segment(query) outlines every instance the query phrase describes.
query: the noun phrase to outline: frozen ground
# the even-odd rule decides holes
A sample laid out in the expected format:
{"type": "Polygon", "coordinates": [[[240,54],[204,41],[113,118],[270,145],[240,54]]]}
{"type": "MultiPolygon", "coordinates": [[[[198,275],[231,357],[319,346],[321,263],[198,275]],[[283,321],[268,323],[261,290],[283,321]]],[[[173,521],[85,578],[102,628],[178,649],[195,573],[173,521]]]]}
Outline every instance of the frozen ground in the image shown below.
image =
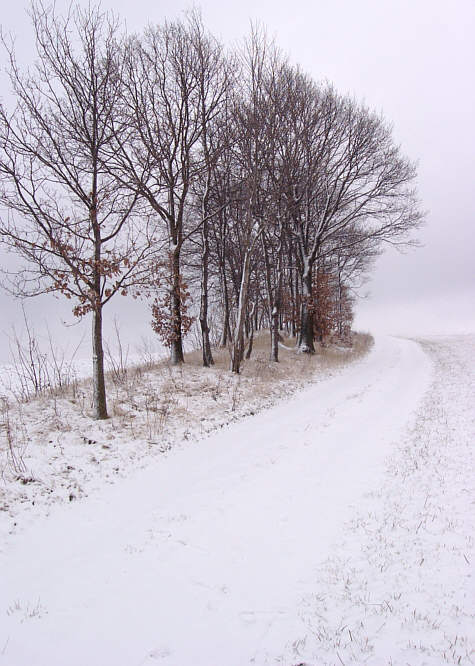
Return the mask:
{"type": "MultiPolygon", "coordinates": [[[[197,442],[174,448],[150,461],[145,469],[133,469],[114,484],[103,484],[80,501],[41,504],[34,523],[10,504],[2,513],[5,539],[0,557],[0,664],[7,666],[233,666],[278,664],[319,666],[324,664],[421,665],[474,663],[475,613],[475,534],[474,415],[475,340],[473,336],[416,341],[391,338],[379,339],[369,355],[267,410],[241,420],[197,442]],[[20,530],[14,516],[23,516],[20,530]]],[[[37,482],[24,485],[28,494],[37,482]]]]}

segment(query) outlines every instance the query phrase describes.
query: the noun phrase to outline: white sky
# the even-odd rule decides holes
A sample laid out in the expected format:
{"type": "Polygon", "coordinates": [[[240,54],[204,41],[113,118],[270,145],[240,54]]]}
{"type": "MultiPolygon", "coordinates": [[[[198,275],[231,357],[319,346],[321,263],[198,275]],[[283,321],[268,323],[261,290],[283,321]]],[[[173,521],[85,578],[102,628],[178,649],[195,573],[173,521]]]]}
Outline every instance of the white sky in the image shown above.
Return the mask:
{"type": "MultiPolygon", "coordinates": [[[[370,296],[358,305],[357,323],[361,328],[399,333],[456,332],[475,330],[475,208],[474,199],[475,167],[475,0],[455,0],[451,4],[437,0],[293,0],[241,0],[235,4],[205,0],[200,4],[205,24],[227,44],[232,44],[248,32],[250,21],[261,21],[282,49],[316,79],[328,79],[342,92],[351,93],[385,115],[394,124],[394,134],[404,153],[419,162],[419,190],[423,208],[429,211],[426,226],[418,235],[424,247],[401,255],[390,249],[379,260],[368,288],[370,296]]],[[[193,5],[189,2],[145,0],[105,0],[102,6],[114,10],[126,21],[129,31],[141,30],[146,24],[174,17],[193,5]]],[[[20,1],[2,8],[1,23],[4,31],[15,33],[18,52],[26,63],[32,58],[32,43],[26,4],[20,1]]],[[[119,301],[121,325],[140,335],[149,335],[148,317],[137,304],[131,304],[124,315],[124,301],[119,301]]],[[[10,322],[18,318],[18,308],[8,296],[0,295],[2,314],[1,331],[9,330],[10,322]]],[[[41,322],[56,306],[56,301],[40,299],[27,302],[28,311],[41,322]]],[[[69,5],[69,0],[56,0],[58,12],[69,5]]],[[[6,100],[5,81],[2,77],[0,94],[6,100]]],[[[64,318],[69,308],[60,307],[64,318]]],[[[52,329],[58,317],[53,316],[51,322],[52,329]]],[[[77,335],[68,330],[67,337],[77,335]]]]}

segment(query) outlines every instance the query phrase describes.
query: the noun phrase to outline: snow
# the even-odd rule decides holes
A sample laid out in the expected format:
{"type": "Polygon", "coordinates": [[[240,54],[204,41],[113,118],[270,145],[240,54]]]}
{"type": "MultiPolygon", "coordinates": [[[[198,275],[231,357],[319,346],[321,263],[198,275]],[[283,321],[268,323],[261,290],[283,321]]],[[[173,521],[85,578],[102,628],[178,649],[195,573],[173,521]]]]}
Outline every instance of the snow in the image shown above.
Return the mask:
{"type": "MultiPolygon", "coordinates": [[[[300,631],[286,647],[284,658],[280,651],[277,663],[294,664],[296,660],[316,664],[403,664],[435,666],[442,664],[473,664],[475,660],[475,579],[474,575],[475,499],[475,416],[473,405],[475,382],[475,339],[474,335],[423,340],[421,346],[434,363],[434,376],[411,425],[390,455],[382,483],[372,488],[359,502],[340,542],[335,544],[330,555],[319,565],[312,591],[305,595],[300,610],[300,631]]],[[[263,658],[258,663],[276,663],[263,658]]]]}
{"type": "Polygon", "coordinates": [[[330,373],[267,410],[240,420],[197,441],[190,440],[154,457],[149,454],[144,468],[131,464],[115,484],[91,482],[88,495],[79,501],[32,506],[34,523],[11,508],[3,512],[6,539],[0,554],[0,666],[78,666],[131,665],[198,666],[260,664],[411,664],[473,663],[475,596],[474,575],[475,493],[473,473],[475,342],[474,336],[415,341],[395,338],[379,338],[369,355],[337,372],[330,373]],[[23,516],[21,527],[12,529],[12,517],[23,516]]]}

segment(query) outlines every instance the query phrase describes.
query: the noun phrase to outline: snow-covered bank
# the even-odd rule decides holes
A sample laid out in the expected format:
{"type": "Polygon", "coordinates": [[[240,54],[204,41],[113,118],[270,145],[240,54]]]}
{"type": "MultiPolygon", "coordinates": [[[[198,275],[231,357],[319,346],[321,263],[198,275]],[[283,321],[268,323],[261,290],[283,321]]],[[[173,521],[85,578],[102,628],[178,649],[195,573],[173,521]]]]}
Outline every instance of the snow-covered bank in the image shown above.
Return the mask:
{"type": "MultiPolygon", "coordinates": [[[[402,435],[430,381],[431,363],[415,342],[387,338],[377,342],[371,354],[338,374],[299,393],[295,399],[235,424],[196,445],[174,450],[145,470],[80,502],[54,508],[49,517],[14,537],[1,556],[2,583],[0,617],[0,662],[10,666],[43,665],[119,666],[160,663],[177,666],[262,664],[303,634],[298,619],[302,599],[317,592],[317,569],[345,534],[344,525],[355,513],[363,492],[383,486],[386,458],[402,435]]],[[[297,663],[298,655],[283,663],[297,663]]]]}
{"type": "Polygon", "coordinates": [[[172,367],[165,361],[134,367],[118,364],[115,372],[107,375],[110,419],[96,422],[91,416],[92,381],[75,382],[57,391],[45,391],[38,398],[20,403],[0,397],[0,551],[6,535],[14,534],[44,515],[57,503],[77,501],[102,490],[105,483],[115,483],[129,476],[134,469],[145,467],[172,448],[189,446],[204,435],[279,402],[312,382],[318,382],[358,360],[372,344],[371,336],[358,334],[351,348],[327,347],[314,356],[297,355],[294,349],[281,351],[279,364],[268,361],[268,336],[260,335],[255,338],[253,357],[245,363],[241,374],[237,376],[229,372],[229,355],[227,350],[215,350],[215,366],[203,370],[200,352],[189,352],[185,366],[172,367]]]}

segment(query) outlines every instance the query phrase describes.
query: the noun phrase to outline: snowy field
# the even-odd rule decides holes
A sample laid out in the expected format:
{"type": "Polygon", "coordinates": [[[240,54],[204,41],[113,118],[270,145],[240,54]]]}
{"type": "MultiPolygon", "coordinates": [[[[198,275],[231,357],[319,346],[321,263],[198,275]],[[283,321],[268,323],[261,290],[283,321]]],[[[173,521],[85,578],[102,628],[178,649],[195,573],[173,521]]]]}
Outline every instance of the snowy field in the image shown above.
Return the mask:
{"type": "MultiPolygon", "coordinates": [[[[367,356],[297,391],[297,384],[287,386],[293,395],[254,415],[252,406],[228,408],[237,422],[216,430],[224,395],[236,407],[236,385],[201,387],[201,397],[217,407],[200,426],[203,438],[195,441],[177,422],[172,430],[183,444],[162,450],[153,443],[161,423],[152,420],[131,433],[105,439],[105,425],[91,425],[88,461],[77,459],[72,466],[86,468],[80,479],[87,491],[71,486],[75,471],[62,469],[61,440],[73,441],[77,434],[64,405],[58,403],[38,426],[50,434],[55,417],[59,427],[56,440],[46,443],[58,449],[56,473],[66,481],[52,487],[44,469],[22,486],[22,494],[10,499],[6,494],[0,517],[0,666],[153,666],[336,665],[356,664],[413,666],[475,663],[475,408],[475,335],[414,340],[381,337],[367,356]],[[124,446],[120,469],[112,469],[110,447],[124,446]],[[139,466],[130,455],[137,435],[143,443],[139,466]]],[[[130,407],[123,401],[115,406],[118,419],[130,407]]],[[[176,388],[177,376],[169,377],[170,389],[176,388]]]]}

